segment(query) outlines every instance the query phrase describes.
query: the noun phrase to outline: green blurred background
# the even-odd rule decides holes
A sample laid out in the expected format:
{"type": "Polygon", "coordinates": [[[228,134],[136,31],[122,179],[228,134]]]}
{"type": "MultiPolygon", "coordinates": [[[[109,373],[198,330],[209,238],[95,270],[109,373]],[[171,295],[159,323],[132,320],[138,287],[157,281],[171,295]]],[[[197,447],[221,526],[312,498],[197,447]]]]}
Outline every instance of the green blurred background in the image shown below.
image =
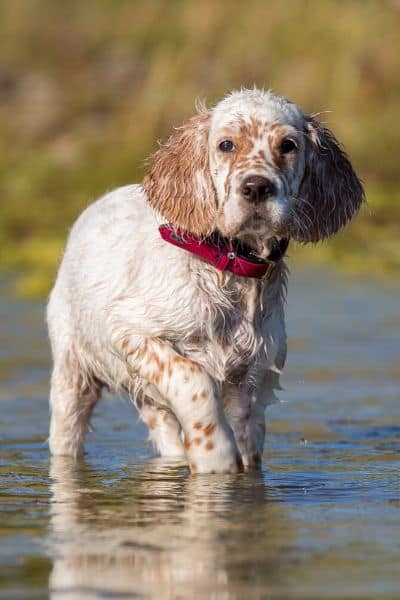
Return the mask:
{"type": "Polygon", "coordinates": [[[88,203],[111,188],[142,179],[145,158],[170,131],[193,112],[196,97],[212,104],[233,88],[257,84],[287,96],[310,112],[329,111],[321,117],[344,144],[365,184],[369,204],[343,235],[313,248],[295,248],[290,252],[295,261],[332,263],[352,273],[394,276],[400,269],[399,217],[400,91],[400,2],[395,0],[279,0],[184,0],[4,0],[0,5],[0,31],[2,46],[0,58],[0,270],[17,270],[16,287],[19,294],[42,296],[48,292],[71,223],[88,203]]]}

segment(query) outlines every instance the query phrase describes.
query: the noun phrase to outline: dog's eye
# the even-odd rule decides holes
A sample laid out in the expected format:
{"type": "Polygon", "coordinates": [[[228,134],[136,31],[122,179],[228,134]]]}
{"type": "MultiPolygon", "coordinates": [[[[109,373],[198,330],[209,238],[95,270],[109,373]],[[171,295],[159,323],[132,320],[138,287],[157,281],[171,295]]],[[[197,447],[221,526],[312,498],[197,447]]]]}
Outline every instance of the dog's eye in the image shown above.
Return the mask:
{"type": "Polygon", "coordinates": [[[234,149],[234,145],[232,141],[230,140],[224,140],[219,143],[218,148],[223,152],[232,152],[234,149]]]}
{"type": "Polygon", "coordinates": [[[297,149],[297,146],[295,142],[291,139],[287,139],[283,140],[280,146],[280,150],[281,154],[287,154],[297,149]]]}

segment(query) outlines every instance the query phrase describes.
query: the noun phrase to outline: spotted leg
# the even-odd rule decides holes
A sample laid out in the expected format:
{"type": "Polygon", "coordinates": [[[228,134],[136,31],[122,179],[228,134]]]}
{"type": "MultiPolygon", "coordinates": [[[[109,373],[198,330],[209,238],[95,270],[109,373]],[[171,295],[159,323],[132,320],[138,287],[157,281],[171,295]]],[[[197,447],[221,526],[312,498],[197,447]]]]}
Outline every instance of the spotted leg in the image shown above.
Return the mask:
{"type": "Polygon", "coordinates": [[[199,365],[181,356],[168,344],[156,338],[145,338],[126,334],[117,350],[134,376],[138,375],[156,388],[165,399],[169,407],[176,417],[182,429],[184,437],[184,449],[192,473],[208,473],[212,472],[235,473],[241,469],[241,460],[232,432],[225,418],[217,388],[210,376],[199,365]]]}
{"type": "Polygon", "coordinates": [[[139,415],[149,429],[150,438],[154,446],[160,455],[164,457],[180,457],[184,456],[184,452],[183,443],[181,437],[181,426],[173,413],[168,409],[157,406],[152,401],[145,397],[138,405],[139,415]]]}

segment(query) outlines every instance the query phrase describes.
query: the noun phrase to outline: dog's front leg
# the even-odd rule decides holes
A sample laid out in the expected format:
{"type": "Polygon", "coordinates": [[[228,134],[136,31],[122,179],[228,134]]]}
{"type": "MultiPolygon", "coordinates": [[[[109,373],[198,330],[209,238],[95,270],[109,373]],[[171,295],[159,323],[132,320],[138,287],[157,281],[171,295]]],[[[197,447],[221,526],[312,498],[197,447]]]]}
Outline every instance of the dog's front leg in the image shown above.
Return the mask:
{"type": "Polygon", "coordinates": [[[224,410],[227,419],[234,433],[235,439],[242,458],[243,465],[247,469],[260,469],[263,450],[265,433],[264,414],[264,408],[256,403],[249,388],[244,381],[241,385],[237,385],[228,383],[224,384],[222,394],[224,410]]]}
{"type": "Polygon", "coordinates": [[[233,434],[225,418],[217,388],[211,377],[197,364],[181,356],[167,343],[159,339],[125,335],[119,345],[118,351],[130,370],[156,387],[178,419],[184,434],[184,448],[192,473],[208,473],[212,472],[235,473],[241,469],[241,462],[233,434]]]}

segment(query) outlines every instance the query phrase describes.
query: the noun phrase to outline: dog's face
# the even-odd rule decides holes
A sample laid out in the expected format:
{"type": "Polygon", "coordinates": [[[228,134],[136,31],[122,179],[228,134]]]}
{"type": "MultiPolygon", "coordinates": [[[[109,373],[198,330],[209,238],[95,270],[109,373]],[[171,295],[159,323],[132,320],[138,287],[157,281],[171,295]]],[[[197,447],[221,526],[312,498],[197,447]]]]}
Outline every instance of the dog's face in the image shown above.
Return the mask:
{"type": "Polygon", "coordinates": [[[296,106],[279,97],[254,91],[248,93],[244,102],[243,93],[233,94],[217,106],[212,115],[209,138],[210,169],[216,193],[218,207],[216,221],[218,228],[225,236],[239,238],[255,235],[266,240],[275,235],[288,235],[291,226],[293,206],[303,178],[306,159],[305,128],[304,118],[296,106]]]}
{"type": "Polygon", "coordinates": [[[284,98],[261,90],[244,90],[230,95],[210,110],[202,110],[175,133],[157,153],[151,169],[144,183],[150,202],[158,212],[178,227],[199,236],[205,236],[217,229],[227,237],[247,240],[262,253],[272,236],[292,237],[302,242],[317,241],[333,234],[355,214],[364,198],[362,187],[346,155],[332,133],[311,117],[306,117],[297,106],[284,98]]]}

